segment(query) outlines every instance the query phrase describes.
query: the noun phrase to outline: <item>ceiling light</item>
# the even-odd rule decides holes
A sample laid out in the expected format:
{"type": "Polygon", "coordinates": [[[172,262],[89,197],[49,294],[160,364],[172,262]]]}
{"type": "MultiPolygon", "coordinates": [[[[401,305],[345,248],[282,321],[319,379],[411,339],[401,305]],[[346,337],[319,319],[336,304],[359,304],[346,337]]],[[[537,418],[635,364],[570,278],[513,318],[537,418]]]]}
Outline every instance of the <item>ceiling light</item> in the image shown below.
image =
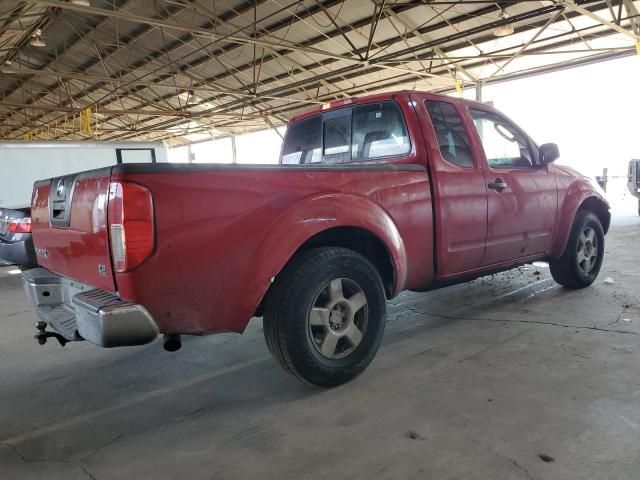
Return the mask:
{"type": "MultiPolygon", "coordinates": [[[[514,28],[512,23],[507,23],[496,27],[493,31],[494,36],[499,37],[503,37],[508,36],[514,33],[514,28]]],[[[509,16],[504,10],[500,15],[500,20],[505,20],[509,18],[509,16]]]]}
{"type": "Polygon", "coordinates": [[[46,42],[40,38],[42,33],[40,29],[36,29],[32,35],[30,41],[30,45],[36,47],[44,47],[46,46],[46,42]]]}
{"type": "Polygon", "coordinates": [[[70,3],[76,5],[88,7],[91,7],[90,0],[70,0],[70,3]]]}
{"type": "Polygon", "coordinates": [[[196,105],[199,103],[199,99],[196,95],[194,91],[195,90],[187,90],[186,93],[187,94],[186,105],[196,105]]]}
{"type": "Polygon", "coordinates": [[[30,45],[36,47],[44,47],[46,46],[46,42],[42,40],[39,36],[33,36],[30,41],[30,45]]]}

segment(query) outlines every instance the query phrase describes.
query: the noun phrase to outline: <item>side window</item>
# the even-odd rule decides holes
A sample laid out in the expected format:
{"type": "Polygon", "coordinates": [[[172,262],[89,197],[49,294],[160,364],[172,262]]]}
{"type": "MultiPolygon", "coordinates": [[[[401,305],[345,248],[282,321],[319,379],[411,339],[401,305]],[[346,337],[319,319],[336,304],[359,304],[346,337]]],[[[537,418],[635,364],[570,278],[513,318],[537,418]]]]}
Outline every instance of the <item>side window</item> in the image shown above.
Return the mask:
{"type": "Polygon", "coordinates": [[[440,152],[443,159],[449,162],[462,167],[473,167],[473,157],[468,136],[461,118],[454,106],[448,102],[427,100],[425,103],[427,109],[435,132],[440,152]]]}
{"type": "Polygon", "coordinates": [[[287,131],[282,151],[282,164],[300,164],[319,163],[321,160],[322,128],[322,120],[320,116],[316,116],[292,124],[287,131]]]}
{"type": "Polygon", "coordinates": [[[402,114],[397,104],[390,102],[367,104],[353,109],[352,156],[352,161],[364,160],[392,156],[398,156],[408,154],[411,148],[409,138],[402,114]]]}
{"type": "Polygon", "coordinates": [[[489,166],[495,168],[533,168],[533,163],[528,141],[519,130],[503,118],[493,113],[474,109],[469,109],[482,144],[489,166]]]}

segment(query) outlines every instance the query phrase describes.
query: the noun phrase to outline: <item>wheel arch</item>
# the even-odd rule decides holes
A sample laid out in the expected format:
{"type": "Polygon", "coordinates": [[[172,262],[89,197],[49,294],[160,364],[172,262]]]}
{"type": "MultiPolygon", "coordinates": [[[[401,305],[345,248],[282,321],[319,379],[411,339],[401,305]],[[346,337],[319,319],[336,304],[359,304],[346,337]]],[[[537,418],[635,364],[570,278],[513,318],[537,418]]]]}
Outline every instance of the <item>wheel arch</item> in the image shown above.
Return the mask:
{"type": "MultiPolygon", "coordinates": [[[[342,247],[355,251],[371,262],[380,275],[387,298],[391,298],[396,292],[396,287],[398,283],[398,269],[393,257],[384,241],[371,231],[361,227],[351,226],[338,226],[323,230],[310,237],[300,245],[287,261],[282,268],[283,269],[297,256],[311,249],[321,247],[342,247]]],[[[260,316],[266,299],[271,289],[271,284],[263,296],[256,310],[255,316],[260,316]]]]}
{"type": "Polygon", "coordinates": [[[328,246],[349,248],[361,254],[373,264],[381,275],[387,297],[392,297],[405,287],[407,272],[407,256],[404,243],[395,224],[389,215],[378,205],[363,197],[351,195],[332,195],[331,198],[310,199],[301,205],[282,215],[270,231],[255,256],[256,271],[260,272],[260,278],[252,279],[261,283],[260,296],[254,305],[256,315],[261,313],[263,303],[268,295],[275,277],[286,267],[297,254],[310,248],[328,246]],[[314,211],[313,215],[308,215],[308,211],[314,211]]]}
{"type": "Polygon", "coordinates": [[[578,211],[582,210],[591,211],[597,216],[603,228],[605,234],[608,232],[611,220],[611,215],[608,204],[600,198],[595,196],[590,196],[583,201],[579,206],[578,211]]]}
{"type": "Polygon", "coordinates": [[[292,258],[306,250],[319,247],[342,247],[355,251],[363,256],[375,266],[381,277],[386,295],[390,297],[393,293],[397,280],[397,270],[392,257],[385,243],[376,235],[365,228],[352,226],[338,226],[321,231],[311,237],[297,249],[292,258]]]}
{"type": "Polygon", "coordinates": [[[593,212],[598,218],[606,235],[610,226],[611,216],[608,201],[597,192],[591,189],[586,189],[591,185],[584,185],[580,181],[577,185],[575,184],[569,189],[564,197],[564,202],[560,205],[559,216],[555,235],[549,253],[549,258],[558,258],[562,255],[567,244],[573,223],[578,212],[582,210],[593,212]]]}

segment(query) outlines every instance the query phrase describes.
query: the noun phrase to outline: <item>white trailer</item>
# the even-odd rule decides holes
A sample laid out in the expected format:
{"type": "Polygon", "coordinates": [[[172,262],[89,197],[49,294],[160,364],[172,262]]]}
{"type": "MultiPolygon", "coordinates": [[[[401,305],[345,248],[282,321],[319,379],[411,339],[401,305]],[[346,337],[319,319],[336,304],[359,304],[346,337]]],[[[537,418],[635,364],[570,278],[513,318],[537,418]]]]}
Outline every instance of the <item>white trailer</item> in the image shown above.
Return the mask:
{"type": "Polygon", "coordinates": [[[128,142],[94,141],[77,142],[61,141],[0,141],[0,207],[11,209],[21,209],[30,206],[32,188],[35,181],[122,163],[168,162],[168,148],[164,142],[128,142]]]}

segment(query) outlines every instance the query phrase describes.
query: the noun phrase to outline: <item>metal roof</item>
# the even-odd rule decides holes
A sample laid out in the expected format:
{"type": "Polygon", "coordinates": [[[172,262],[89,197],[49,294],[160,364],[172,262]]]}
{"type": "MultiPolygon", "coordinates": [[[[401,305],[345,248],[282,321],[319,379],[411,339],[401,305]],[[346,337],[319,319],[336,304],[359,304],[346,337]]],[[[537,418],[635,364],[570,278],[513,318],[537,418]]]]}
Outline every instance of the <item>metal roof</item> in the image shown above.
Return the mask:
{"type": "Polygon", "coordinates": [[[447,91],[635,53],[640,53],[640,2],[627,0],[597,2],[549,1],[491,2],[487,1],[285,0],[90,0],[36,0],[3,0],[0,4],[0,139],[47,139],[164,140],[172,144],[225,136],[280,125],[297,113],[332,100],[390,90],[410,89],[447,91]]]}

